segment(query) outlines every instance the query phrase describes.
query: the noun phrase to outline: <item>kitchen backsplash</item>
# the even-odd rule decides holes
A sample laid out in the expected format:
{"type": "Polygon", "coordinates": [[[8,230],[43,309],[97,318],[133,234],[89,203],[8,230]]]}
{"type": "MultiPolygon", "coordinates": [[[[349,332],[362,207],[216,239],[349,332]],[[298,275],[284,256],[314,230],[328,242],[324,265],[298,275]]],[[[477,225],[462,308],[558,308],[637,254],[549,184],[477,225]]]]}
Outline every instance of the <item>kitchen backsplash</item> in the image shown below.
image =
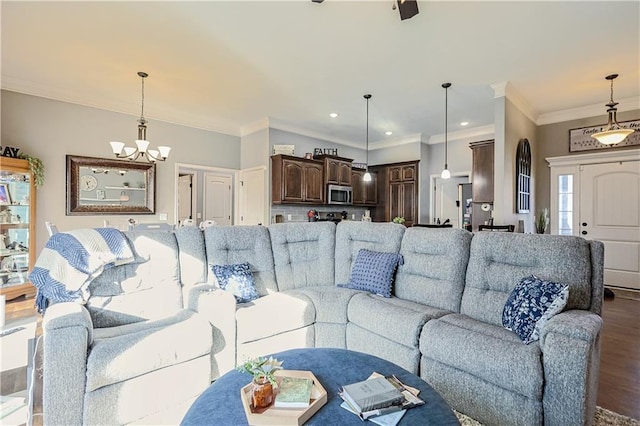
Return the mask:
{"type": "Polygon", "coordinates": [[[346,211],[348,220],[361,220],[366,209],[364,208],[351,206],[323,205],[306,205],[302,206],[296,205],[272,205],[271,212],[271,223],[276,223],[276,215],[282,215],[285,222],[307,222],[308,218],[307,214],[310,210],[314,210],[318,211],[320,215],[327,212],[339,212],[346,211]]]}

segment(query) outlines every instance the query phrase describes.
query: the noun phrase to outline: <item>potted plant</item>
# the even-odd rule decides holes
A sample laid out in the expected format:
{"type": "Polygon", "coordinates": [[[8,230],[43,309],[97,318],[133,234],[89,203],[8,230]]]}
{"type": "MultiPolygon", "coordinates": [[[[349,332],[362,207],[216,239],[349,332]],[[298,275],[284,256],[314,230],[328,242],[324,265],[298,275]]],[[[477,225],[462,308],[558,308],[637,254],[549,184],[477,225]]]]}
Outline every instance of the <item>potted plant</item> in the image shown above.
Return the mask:
{"type": "Polygon", "coordinates": [[[406,223],[404,217],[400,216],[397,216],[392,219],[393,223],[402,224],[406,223]]]}
{"type": "Polygon", "coordinates": [[[534,219],[535,223],[536,233],[541,234],[545,233],[549,223],[549,212],[547,208],[545,208],[539,211],[538,210],[538,215],[534,219]]]}
{"type": "Polygon", "coordinates": [[[274,358],[257,357],[246,361],[237,367],[238,371],[251,374],[253,378],[251,392],[251,405],[256,409],[265,408],[272,404],[274,397],[274,386],[277,387],[277,383],[274,374],[277,370],[282,369],[282,362],[274,358]]]}
{"type": "Polygon", "coordinates": [[[29,154],[19,153],[17,158],[28,160],[29,168],[34,177],[34,185],[36,188],[40,186],[44,183],[44,164],[39,158],[28,155],[29,154]]]}

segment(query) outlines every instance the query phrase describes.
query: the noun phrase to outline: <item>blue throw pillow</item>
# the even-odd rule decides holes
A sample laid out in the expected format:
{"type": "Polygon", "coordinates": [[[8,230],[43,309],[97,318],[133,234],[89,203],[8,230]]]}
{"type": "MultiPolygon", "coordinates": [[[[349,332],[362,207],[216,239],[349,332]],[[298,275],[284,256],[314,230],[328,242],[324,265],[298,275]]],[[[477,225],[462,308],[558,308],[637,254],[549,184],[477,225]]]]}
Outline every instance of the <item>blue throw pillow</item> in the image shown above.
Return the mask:
{"type": "Polygon", "coordinates": [[[353,289],[367,291],[387,298],[391,297],[394,273],[398,265],[403,263],[403,256],[397,253],[389,253],[372,251],[367,249],[361,249],[358,253],[352,269],[349,283],[343,286],[353,289]]]}
{"type": "Polygon", "coordinates": [[[252,301],[260,297],[255,287],[253,276],[248,263],[241,264],[225,265],[212,265],[211,268],[218,282],[219,287],[224,290],[232,293],[235,297],[238,303],[244,303],[252,301]]]}
{"type": "Polygon", "coordinates": [[[502,323],[505,328],[515,332],[525,344],[537,341],[541,330],[549,319],[562,311],[568,300],[569,289],[568,285],[542,280],[533,275],[522,279],[509,296],[503,310],[502,323]]]}

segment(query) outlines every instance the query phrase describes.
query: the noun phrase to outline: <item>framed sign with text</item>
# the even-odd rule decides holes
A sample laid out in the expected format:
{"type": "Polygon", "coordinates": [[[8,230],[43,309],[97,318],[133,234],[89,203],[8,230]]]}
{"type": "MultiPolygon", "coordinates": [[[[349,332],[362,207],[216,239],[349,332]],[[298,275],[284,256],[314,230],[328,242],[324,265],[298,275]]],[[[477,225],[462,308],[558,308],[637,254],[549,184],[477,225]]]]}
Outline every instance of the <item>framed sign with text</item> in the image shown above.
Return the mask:
{"type": "Polygon", "coordinates": [[[624,127],[635,130],[635,132],[631,134],[624,140],[618,144],[614,145],[605,145],[590,136],[599,132],[606,128],[606,124],[596,126],[573,129],[569,131],[570,144],[569,147],[569,152],[585,151],[616,148],[630,146],[636,146],[640,145],[640,120],[630,120],[632,121],[620,122],[621,126],[624,127]]]}

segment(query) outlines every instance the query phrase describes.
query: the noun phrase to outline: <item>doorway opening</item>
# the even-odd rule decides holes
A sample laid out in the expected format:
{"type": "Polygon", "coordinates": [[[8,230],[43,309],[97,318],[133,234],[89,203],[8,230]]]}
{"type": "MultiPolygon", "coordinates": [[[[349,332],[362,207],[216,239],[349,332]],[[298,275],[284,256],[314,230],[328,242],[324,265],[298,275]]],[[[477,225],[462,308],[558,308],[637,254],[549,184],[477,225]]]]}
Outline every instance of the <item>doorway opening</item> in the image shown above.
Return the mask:
{"type": "Polygon", "coordinates": [[[465,217],[468,200],[467,190],[470,189],[470,172],[461,172],[459,173],[453,173],[450,179],[443,179],[438,175],[431,175],[430,212],[430,223],[437,224],[451,223],[453,228],[465,228],[465,217]],[[467,185],[461,189],[460,185],[467,185]]]}

